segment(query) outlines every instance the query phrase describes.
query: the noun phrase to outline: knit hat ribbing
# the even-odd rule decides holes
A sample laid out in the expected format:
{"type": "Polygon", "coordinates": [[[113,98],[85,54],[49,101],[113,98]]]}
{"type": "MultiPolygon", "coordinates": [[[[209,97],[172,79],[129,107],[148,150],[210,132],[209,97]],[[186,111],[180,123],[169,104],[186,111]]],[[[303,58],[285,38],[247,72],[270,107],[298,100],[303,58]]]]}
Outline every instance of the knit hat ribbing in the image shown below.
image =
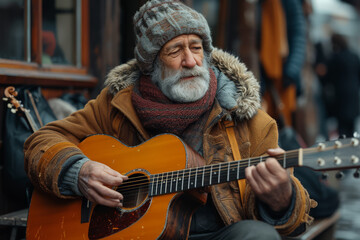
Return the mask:
{"type": "Polygon", "coordinates": [[[210,29],[206,20],[203,15],[197,12],[189,7],[178,1],[162,0],[151,0],[144,4],[134,16],[134,24],[136,40],[135,54],[140,70],[145,74],[150,74],[153,69],[153,63],[159,51],[165,43],[178,36],[184,34],[194,34],[198,35],[202,38],[204,50],[210,54],[213,48],[210,29]]]}

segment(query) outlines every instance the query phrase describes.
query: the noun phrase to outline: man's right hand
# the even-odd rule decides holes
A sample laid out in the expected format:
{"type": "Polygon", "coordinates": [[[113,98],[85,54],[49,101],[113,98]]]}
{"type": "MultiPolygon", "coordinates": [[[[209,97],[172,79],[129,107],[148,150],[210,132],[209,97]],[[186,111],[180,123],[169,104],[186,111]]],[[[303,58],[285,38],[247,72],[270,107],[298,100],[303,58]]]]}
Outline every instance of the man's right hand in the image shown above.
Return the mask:
{"type": "Polygon", "coordinates": [[[89,200],[94,203],[99,204],[110,207],[122,207],[123,195],[111,188],[118,186],[128,179],[128,177],[123,175],[107,166],[101,163],[90,160],[83,164],[80,170],[78,180],[78,185],[79,189],[84,196],[89,200]]]}

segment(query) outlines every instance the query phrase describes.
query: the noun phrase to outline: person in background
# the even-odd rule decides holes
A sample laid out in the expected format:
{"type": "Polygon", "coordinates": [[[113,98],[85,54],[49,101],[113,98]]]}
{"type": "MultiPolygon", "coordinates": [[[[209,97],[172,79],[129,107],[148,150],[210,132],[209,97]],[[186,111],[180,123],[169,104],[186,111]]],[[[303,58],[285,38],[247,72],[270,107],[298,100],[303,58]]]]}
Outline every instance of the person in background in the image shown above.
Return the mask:
{"type": "Polygon", "coordinates": [[[337,119],[339,136],[343,136],[352,137],[355,131],[355,122],[356,118],[359,114],[359,105],[360,97],[359,99],[360,79],[360,63],[359,56],[349,48],[345,37],[339,34],[332,34],[331,39],[333,52],[326,63],[326,73],[323,81],[332,86],[333,92],[334,93],[332,101],[333,105],[331,106],[332,110],[332,115],[337,119]]]}
{"type": "Polygon", "coordinates": [[[93,134],[105,134],[115,137],[128,146],[135,146],[159,134],[170,133],[178,136],[202,156],[206,164],[235,161],[226,131],[225,121],[232,122],[238,149],[242,158],[247,158],[269,154],[265,161],[245,169],[246,180],[225,183],[211,186],[207,193],[207,202],[193,213],[189,230],[189,239],[281,239],[280,235],[295,235],[304,231],[306,224],[312,221],[308,211],[317,204],[310,199],[307,192],[293,175],[291,169],[285,170],[273,156],[284,152],[278,146],[277,122],[260,109],[259,85],[256,79],[237,58],[219,49],[214,48],[208,23],[202,15],[179,1],[167,1],[153,0],[145,3],[134,16],[134,25],[136,38],[135,59],[115,68],[109,73],[105,87],[95,100],[91,100],[83,109],[62,120],[52,122],[29,137],[24,146],[26,170],[35,187],[60,198],[71,198],[84,197],[94,203],[110,207],[122,207],[123,195],[110,187],[119,185],[128,180],[127,176],[99,162],[94,161],[83,154],[77,146],[84,137],[93,134]]]}
{"type": "Polygon", "coordinates": [[[259,43],[260,77],[262,91],[264,109],[279,122],[281,127],[285,126],[290,127],[294,127],[294,115],[296,108],[296,102],[297,96],[301,95],[302,86],[301,79],[301,71],[305,61],[306,43],[306,23],[301,0],[261,0],[259,3],[259,35],[258,39],[259,43]],[[276,100],[277,94],[279,97],[279,101],[276,100]]]}

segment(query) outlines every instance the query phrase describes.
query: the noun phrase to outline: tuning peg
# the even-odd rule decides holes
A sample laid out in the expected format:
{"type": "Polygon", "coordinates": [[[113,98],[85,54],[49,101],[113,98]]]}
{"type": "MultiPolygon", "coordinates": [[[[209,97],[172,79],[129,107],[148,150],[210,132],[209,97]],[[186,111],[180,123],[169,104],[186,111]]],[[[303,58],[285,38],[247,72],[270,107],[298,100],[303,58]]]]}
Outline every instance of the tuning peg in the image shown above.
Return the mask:
{"type": "Polygon", "coordinates": [[[344,177],[344,173],[340,171],[337,173],[336,173],[335,177],[338,179],[342,179],[344,177]]]}
{"type": "Polygon", "coordinates": [[[10,111],[13,113],[16,113],[17,111],[17,109],[13,109],[13,107],[10,111]]]}
{"type": "Polygon", "coordinates": [[[8,98],[4,97],[1,99],[4,101],[8,101],[8,98]]]}
{"type": "Polygon", "coordinates": [[[337,140],[337,141],[334,142],[335,146],[333,147],[338,148],[342,147],[342,143],[341,142],[337,140]]]}
{"type": "Polygon", "coordinates": [[[359,168],[357,169],[356,170],[353,175],[355,178],[359,178],[360,176],[359,168]]]}
{"type": "Polygon", "coordinates": [[[351,161],[353,164],[357,164],[359,162],[359,158],[353,155],[351,157],[351,161]]]}
{"type": "Polygon", "coordinates": [[[318,148],[317,146],[318,150],[323,150],[327,147],[326,146],[324,143],[320,142],[319,144],[318,142],[318,148]]]}
{"type": "Polygon", "coordinates": [[[359,145],[359,139],[357,138],[352,138],[351,140],[351,144],[355,147],[359,145]]]}
{"type": "Polygon", "coordinates": [[[10,103],[8,103],[7,106],[8,108],[12,108],[14,106],[10,103]]]}
{"type": "Polygon", "coordinates": [[[353,135],[353,137],[358,138],[360,137],[360,134],[358,132],[354,132],[353,135]]]}
{"type": "Polygon", "coordinates": [[[328,173],[324,173],[326,172],[322,173],[321,177],[324,181],[325,180],[328,178],[328,173]]]}
{"type": "Polygon", "coordinates": [[[342,134],[340,138],[342,139],[346,139],[346,135],[344,134],[342,134]]]}

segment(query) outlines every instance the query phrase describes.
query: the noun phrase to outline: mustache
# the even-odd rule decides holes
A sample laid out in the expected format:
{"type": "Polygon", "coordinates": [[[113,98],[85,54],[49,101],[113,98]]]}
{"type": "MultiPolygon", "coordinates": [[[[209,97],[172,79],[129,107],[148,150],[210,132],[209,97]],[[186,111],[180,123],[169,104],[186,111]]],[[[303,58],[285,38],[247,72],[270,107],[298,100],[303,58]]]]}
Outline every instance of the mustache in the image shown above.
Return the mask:
{"type": "Polygon", "coordinates": [[[195,66],[194,68],[190,69],[182,69],[176,74],[178,78],[195,77],[200,77],[206,75],[208,70],[205,66],[199,67],[201,66],[195,66]]]}
{"type": "Polygon", "coordinates": [[[171,69],[157,57],[154,65],[154,69],[151,74],[151,78],[154,83],[161,88],[163,88],[167,85],[171,84],[175,84],[180,81],[181,78],[193,77],[198,78],[198,77],[203,78],[208,78],[210,69],[209,62],[209,58],[207,57],[204,58],[202,66],[197,65],[192,68],[171,69]]]}

